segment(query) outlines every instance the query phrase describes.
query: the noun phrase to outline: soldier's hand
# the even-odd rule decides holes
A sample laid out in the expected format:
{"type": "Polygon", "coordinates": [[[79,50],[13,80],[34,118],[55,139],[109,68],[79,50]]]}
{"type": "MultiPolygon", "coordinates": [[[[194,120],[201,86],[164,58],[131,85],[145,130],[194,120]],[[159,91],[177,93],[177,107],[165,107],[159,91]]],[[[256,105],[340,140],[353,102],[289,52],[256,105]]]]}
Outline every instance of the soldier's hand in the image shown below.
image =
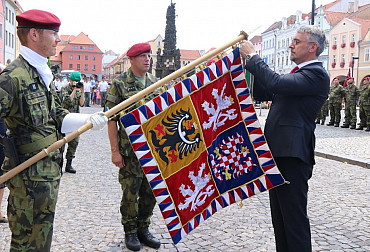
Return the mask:
{"type": "Polygon", "coordinates": [[[125,165],[123,156],[118,152],[112,152],[111,156],[112,160],[112,163],[116,166],[121,169],[122,167],[123,169],[125,165]]]}
{"type": "Polygon", "coordinates": [[[100,130],[104,128],[107,123],[108,119],[105,115],[104,112],[97,112],[95,113],[89,117],[87,121],[91,121],[93,125],[93,130],[100,130]]]}

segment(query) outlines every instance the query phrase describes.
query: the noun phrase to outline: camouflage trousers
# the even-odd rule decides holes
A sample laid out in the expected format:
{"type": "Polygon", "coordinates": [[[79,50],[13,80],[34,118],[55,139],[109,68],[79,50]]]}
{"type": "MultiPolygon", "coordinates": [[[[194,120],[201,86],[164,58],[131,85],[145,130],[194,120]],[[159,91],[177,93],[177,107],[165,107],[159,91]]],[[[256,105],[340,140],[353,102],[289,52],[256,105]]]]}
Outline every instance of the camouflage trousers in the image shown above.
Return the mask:
{"type": "Polygon", "coordinates": [[[156,201],[148,181],[144,173],[138,160],[136,157],[124,157],[125,163],[125,167],[119,170],[119,180],[123,193],[120,208],[122,219],[121,221],[126,234],[131,233],[135,233],[139,230],[144,229],[149,227],[150,221],[156,201]]]}
{"type": "Polygon", "coordinates": [[[316,120],[316,122],[320,123],[320,119],[322,122],[322,124],[324,124],[326,119],[326,117],[328,113],[328,101],[326,100],[318,114],[316,120]]]}
{"type": "Polygon", "coordinates": [[[365,127],[370,127],[370,105],[361,105],[360,103],[359,110],[360,122],[360,126],[365,127]]]}
{"type": "Polygon", "coordinates": [[[341,108],[341,103],[329,103],[330,119],[330,123],[340,123],[341,117],[341,113],[340,113],[342,106],[341,108]]]}
{"type": "Polygon", "coordinates": [[[8,181],[7,185],[10,192],[8,200],[8,206],[7,210],[9,225],[12,235],[10,249],[11,252],[26,251],[50,251],[53,232],[53,225],[60,180],[52,181],[48,182],[23,180],[19,174],[8,181]]]}
{"type": "Polygon", "coordinates": [[[352,102],[347,102],[345,105],[345,119],[344,124],[352,125],[356,125],[357,120],[356,107],[356,101],[352,102]]]}
{"type": "Polygon", "coordinates": [[[67,160],[71,160],[75,158],[75,155],[76,151],[79,141],[79,137],[76,137],[76,138],[69,142],[68,141],[68,146],[66,154],[66,158],[67,160]]]}

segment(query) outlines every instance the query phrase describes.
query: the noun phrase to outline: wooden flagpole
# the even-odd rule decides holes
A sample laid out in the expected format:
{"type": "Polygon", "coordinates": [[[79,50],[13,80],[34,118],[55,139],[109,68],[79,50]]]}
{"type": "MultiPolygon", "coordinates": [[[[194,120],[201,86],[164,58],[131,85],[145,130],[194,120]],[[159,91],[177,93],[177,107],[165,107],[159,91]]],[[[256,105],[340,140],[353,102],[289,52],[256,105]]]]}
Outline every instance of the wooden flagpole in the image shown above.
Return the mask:
{"type": "MultiPolygon", "coordinates": [[[[155,83],[112,108],[105,112],[105,116],[108,118],[118,113],[128,106],[136,102],[152,92],[163,85],[187,72],[198,65],[217,55],[232,46],[244,39],[248,39],[248,34],[243,31],[241,31],[240,35],[236,38],[232,40],[220,47],[206,54],[192,62],[169,75],[160,80],[155,83]]],[[[45,157],[50,153],[62,147],[62,146],[93,127],[92,123],[89,122],[84,125],[78,129],[69,134],[65,137],[59,141],[55,142],[47,148],[41,151],[21,164],[10,170],[0,177],[0,184],[1,184],[8,180],[38,161],[45,157]]]]}

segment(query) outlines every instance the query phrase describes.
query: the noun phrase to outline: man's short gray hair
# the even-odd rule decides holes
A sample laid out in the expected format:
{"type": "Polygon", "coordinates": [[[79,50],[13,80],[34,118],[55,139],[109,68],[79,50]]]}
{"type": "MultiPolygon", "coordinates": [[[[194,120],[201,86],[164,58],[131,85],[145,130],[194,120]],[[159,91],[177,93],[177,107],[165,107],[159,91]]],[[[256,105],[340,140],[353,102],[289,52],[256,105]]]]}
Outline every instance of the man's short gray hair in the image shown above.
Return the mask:
{"type": "Polygon", "coordinates": [[[306,33],[309,42],[314,42],[316,43],[318,47],[316,53],[317,56],[319,56],[324,50],[326,46],[326,38],[324,32],[319,28],[315,26],[309,25],[311,26],[304,26],[300,27],[297,31],[297,33],[306,33]]]}

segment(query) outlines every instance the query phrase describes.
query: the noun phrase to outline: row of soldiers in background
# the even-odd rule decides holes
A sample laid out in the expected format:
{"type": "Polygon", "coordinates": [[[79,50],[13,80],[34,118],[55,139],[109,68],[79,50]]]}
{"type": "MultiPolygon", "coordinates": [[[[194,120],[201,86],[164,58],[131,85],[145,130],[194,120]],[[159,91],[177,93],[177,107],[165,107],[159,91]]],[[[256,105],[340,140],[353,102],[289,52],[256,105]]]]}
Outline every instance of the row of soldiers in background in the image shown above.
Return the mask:
{"type": "Polygon", "coordinates": [[[365,131],[370,131],[370,77],[365,77],[360,85],[359,90],[356,86],[353,78],[347,79],[347,84],[343,89],[343,85],[339,85],[339,78],[334,78],[331,85],[329,93],[329,98],[324,104],[321,110],[316,119],[316,123],[324,125],[326,116],[330,110],[330,120],[327,126],[331,126],[338,127],[341,119],[342,102],[344,97],[345,109],[345,121],[341,127],[359,130],[363,130],[365,127],[365,131]],[[360,122],[358,127],[356,128],[357,119],[356,110],[356,106],[359,97],[359,112],[360,122]]]}

